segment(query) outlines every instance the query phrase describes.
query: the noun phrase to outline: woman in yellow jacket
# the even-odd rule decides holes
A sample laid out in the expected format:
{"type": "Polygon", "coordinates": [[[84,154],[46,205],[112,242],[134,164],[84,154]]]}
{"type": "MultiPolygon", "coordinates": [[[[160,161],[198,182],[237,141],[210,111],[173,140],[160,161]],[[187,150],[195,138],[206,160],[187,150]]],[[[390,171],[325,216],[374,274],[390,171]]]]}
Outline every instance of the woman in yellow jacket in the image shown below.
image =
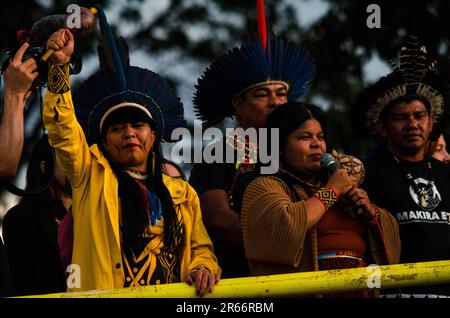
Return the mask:
{"type": "Polygon", "coordinates": [[[206,291],[210,291],[219,280],[221,270],[214,255],[211,241],[203,225],[197,193],[185,182],[162,174],[159,140],[170,138],[171,131],[184,123],[182,103],[173,94],[165,81],[156,73],[129,65],[128,50],[124,42],[120,42],[117,51],[103,12],[99,12],[103,38],[109,45],[108,49],[99,48],[100,70],[83,83],[72,99],[69,78],[69,63],[74,45],[73,35],[67,30],[60,30],[51,35],[46,47],[54,50],[49,71],[48,91],[45,97],[44,120],[51,145],[55,148],[57,161],[68,177],[73,188],[74,241],[71,272],[68,282],[70,291],[117,288],[185,281],[190,284],[194,283],[198,295],[203,296],[206,291]]]}

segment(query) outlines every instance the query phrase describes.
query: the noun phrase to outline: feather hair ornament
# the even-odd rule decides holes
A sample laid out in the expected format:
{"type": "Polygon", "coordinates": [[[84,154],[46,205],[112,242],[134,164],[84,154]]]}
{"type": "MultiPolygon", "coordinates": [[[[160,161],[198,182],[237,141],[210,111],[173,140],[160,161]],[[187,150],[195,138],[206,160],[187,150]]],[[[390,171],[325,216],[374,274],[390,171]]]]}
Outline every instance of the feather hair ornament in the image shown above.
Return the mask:
{"type": "Polygon", "coordinates": [[[101,32],[101,43],[98,48],[98,53],[100,69],[84,82],[80,86],[74,93],[73,99],[76,106],[76,115],[85,133],[88,143],[91,144],[99,142],[101,134],[100,125],[112,111],[124,107],[131,107],[142,110],[142,116],[150,117],[155,124],[157,136],[163,141],[171,141],[171,133],[176,127],[185,127],[184,110],[181,101],[174,93],[168,82],[158,74],[150,70],[130,65],[128,46],[123,38],[120,38],[117,44],[102,8],[98,6],[98,16],[101,32]]]}
{"type": "Polygon", "coordinates": [[[439,135],[442,130],[442,126],[446,123],[448,115],[448,107],[444,107],[450,102],[450,87],[447,80],[443,79],[439,73],[436,62],[429,59],[425,46],[420,45],[417,37],[411,36],[405,46],[401,48],[400,53],[399,63],[392,62],[393,68],[393,72],[377,81],[376,83],[362,91],[357,98],[352,108],[352,123],[358,132],[363,134],[369,132],[377,134],[377,124],[384,109],[407,96],[416,96],[428,103],[430,114],[434,116],[435,122],[432,134],[431,139],[439,135]]]}
{"type": "Polygon", "coordinates": [[[267,45],[267,30],[265,17],[264,0],[257,0],[257,13],[258,31],[259,39],[261,43],[263,49],[265,50],[267,45]]]}

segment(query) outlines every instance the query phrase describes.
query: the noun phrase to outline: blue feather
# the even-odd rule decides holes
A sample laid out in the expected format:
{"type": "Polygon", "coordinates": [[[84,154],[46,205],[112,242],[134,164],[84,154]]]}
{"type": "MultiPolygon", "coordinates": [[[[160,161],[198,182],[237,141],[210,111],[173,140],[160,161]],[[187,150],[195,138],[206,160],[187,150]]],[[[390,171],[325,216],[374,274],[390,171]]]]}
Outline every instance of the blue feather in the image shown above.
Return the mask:
{"type": "Polygon", "coordinates": [[[128,48],[124,39],[120,38],[117,46],[103,11],[99,8],[99,19],[102,32],[102,44],[98,49],[100,69],[84,82],[74,91],[73,96],[77,118],[84,131],[89,144],[99,142],[100,137],[99,124],[104,113],[113,106],[125,102],[137,103],[147,108],[151,114],[156,126],[156,134],[164,141],[171,141],[171,133],[175,128],[187,126],[184,117],[184,110],[181,101],[174,93],[167,81],[158,74],[149,70],[130,65],[128,48]]]}
{"type": "Polygon", "coordinates": [[[104,49],[105,54],[111,54],[114,65],[110,65],[112,68],[112,70],[118,77],[119,82],[118,83],[121,90],[126,90],[126,81],[123,67],[116,45],[111,29],[107,21],[107,19],[101,6],[97,6],[99,22],[100,27],[102,35],[103,44],[105,47],[105,51],[104,49]]]}

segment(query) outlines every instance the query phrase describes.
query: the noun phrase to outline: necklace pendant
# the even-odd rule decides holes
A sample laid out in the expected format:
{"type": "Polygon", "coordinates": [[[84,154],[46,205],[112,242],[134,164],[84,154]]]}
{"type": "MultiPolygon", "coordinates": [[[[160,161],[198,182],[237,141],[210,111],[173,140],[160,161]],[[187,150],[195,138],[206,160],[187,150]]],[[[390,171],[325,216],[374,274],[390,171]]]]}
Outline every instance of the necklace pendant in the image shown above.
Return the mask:
{"type": "Polygon", "coordinates": [[[426,206],[425,194],[421,193],[419,195],[420,206],[423,208],[427,207],[426,206]]]}
{"type": "MultiPolygon", "coordinates": [[[[426,190],[422,188],[421,190],[415,182],[415,179],[411,173],[406,171],[402,165],[402,164],[398,158],[394,154],[393,157],[392,157],[394,161],[404,173],[406,178],[410,183],[412,188],[417,195],[418,201],[418,205],[423,209],[427,208],[427,203],[426,199],[428,195],[426,190]]],[[[432,162],[428,161],[427,160],[426,165],[428,169],[429,177],[429,188],[431,185],[431,190],[435,186],[435,182],[433,177],[433,173],[431,163],[432,162]]]]}

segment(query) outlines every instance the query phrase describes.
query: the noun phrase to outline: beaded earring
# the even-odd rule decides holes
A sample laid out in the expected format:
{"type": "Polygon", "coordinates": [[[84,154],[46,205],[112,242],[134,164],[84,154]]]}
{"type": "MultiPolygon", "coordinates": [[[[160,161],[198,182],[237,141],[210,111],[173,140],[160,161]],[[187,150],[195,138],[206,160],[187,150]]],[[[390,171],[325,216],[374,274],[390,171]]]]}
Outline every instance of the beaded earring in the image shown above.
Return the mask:
{"type": "Polygon", "coordinates": [[[151,175],[154,176],[155,174],[155,155],[154,151],[151,151],[151,175]]]}

